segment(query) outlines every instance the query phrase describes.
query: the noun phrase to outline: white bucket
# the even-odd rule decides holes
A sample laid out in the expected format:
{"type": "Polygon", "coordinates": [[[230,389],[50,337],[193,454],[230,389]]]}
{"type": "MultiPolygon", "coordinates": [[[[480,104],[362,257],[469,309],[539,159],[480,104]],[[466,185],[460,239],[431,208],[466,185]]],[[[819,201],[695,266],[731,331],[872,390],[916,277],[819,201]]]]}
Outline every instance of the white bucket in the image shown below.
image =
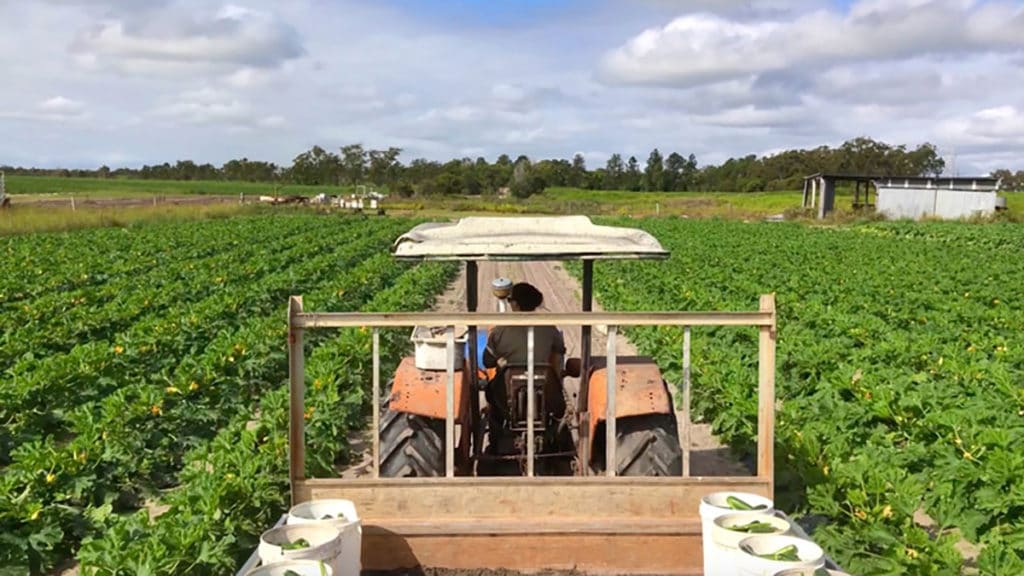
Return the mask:
{"type": "Polygon", "coordinates": [[[821,547],[809,540],[790,535],[760,535],[748,537],[740,541],[739,548],[736,558],[737,562],[738,574],[742,576],[774,576],[781,571],[794,568],[811,569],[824,568],[824,552],[821,547]],[[795,546],[797,550],[798,561],[787,561],[764,558],[758,555],[775,552],[790,545],[795,546]]]}
{"type": "Polygon", "coordinates": [[[245,576],[284,576],[288,570],[296,573],[300,576],[333,576],[334,572],[330,566],[323,562],[311,560],[288,560],[254,568],[245,574],[245,576]]]}
{"type": "Polygon", "coordinates": [[[742,526],[755,521],[769,524],[775,530],[761,534],[769,534],[784,535],[790,533],[791,525],[788,521],[770,514],[725,514],[714,519],[712,529],[713,553],[717,560],[719,572],[714,575],[732,576],[737,574],[736,567],[739,542],[755,534],[743,531],[729,529],[735,526],[742,526]]]}
{"type": "Polygon", "coordinates": [[[723,491],[708,494],[703,497],[699,508],[702,525],[702,543],[704,566],[704,575],[715,576],[731,568],[721,562],[719,556],[716,552],[712,535],[714,518],[728,514],[759,516],[774,513],[773,500],[755,494],[742,492],[723,491]],[[732,509],[728,503],[728,496],[736,497],[753,506],[764,505],[765,509],[747,511],[732,509]]]}
{"type": "Polygon", "coordinates": [[[322,523],[332,526],[341,533],[342,551],[339,563],[335,572],[335,576],[359,576],[362,570],[361,557],[361,546],[362,526],[354,502],[344,499],[324,499],[308,501],[290,508],[286,525],[318,524],[322,523]],[[325,519],[325,515],[333,517],[325,519]]]}
{"type": "Polygon", "coordinates": [[[326,524],[284,525],[269,529],[262,534],[258,550],[262,565],[269,565],[288,560],[318,560],[328,564],[336,575],[340,574],[339,567],[342,550],[341,534],[336,527],[326,524]],[[307,548],[289,550],[283,549],[282,544],[294,542],[301,538],[305,539],[311,545],[307,548]]]}

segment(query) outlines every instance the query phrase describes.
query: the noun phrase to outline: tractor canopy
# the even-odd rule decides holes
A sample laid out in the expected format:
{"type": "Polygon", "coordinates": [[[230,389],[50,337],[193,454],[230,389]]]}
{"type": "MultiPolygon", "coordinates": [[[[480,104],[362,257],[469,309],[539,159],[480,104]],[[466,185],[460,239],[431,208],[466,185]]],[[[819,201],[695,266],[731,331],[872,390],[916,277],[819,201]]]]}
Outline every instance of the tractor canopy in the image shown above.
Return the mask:
{"type": "Polygon", "coordinates": [[[392,253],[397,259],[411,260],[561,260],[632,259],[665,259],[670,255],[652,235],[641,229],[596,225],[586,216],[551,216],[547,217],[466,217],[454,222],[420,224],[398,238],[392,246],[392,253]]]}

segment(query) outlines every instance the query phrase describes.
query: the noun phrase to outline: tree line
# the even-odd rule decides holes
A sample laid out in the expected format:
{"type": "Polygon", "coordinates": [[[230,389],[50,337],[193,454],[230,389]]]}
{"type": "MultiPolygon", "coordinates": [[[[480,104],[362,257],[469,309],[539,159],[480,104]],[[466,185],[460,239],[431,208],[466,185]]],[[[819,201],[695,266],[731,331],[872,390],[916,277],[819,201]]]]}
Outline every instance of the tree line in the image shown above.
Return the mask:
{"type": "MultiPolygon", "coordinates": [[[[400,160],[402,148],[370,149],[358,143],[331,150],[318,145],[296,156],[288,166],[245,158],[232,160],[219,167],[190,160],[131,168],[79,170],[0,167],[9,174],[173,180],[218,180],[330,186],[366,184],[385,188],[402,196],[460,195],[483,195],[508,192],[517,197],[526,197],[549,187],[571,187],[595,190],[752,192],[801,189],[804,176],[818,172],[910,176],[941,176],[946,164],[933,145],[926,143],[910,148],[861,137],[846,141],[840,146],[793,150],[760,157],[753,155],[729,159],[720,164],[700,166],[694,154],[664,153],[655,147],[643,162],[636,157],[614,153],[602,166],[588,167],[585,158],[578,153],[570,159],[543,159],[535,161],[523,154],[515,158],[503,153],[492,162],[483,157],[453,159],[443,162],[417,158],[404,165],[400,160]]],[[[1002,176],[1006,190],[1024,188],[1024,171],[999,170],[992,174],[1002,176]]]]}

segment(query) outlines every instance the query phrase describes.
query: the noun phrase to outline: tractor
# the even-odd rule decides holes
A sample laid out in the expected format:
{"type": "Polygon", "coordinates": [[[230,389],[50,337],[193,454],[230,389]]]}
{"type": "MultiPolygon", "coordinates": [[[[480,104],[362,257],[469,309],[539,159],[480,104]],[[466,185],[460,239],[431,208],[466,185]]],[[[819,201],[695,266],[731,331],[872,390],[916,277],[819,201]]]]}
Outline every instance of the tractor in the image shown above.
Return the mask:
{"type": "Polygon", "coordinates": [[[716,491],[774,496],[774,403],[776,316],[773,294],[760,295],[760,306],[751,311],[677,311],[601,312],[593,310],[595,260],[667,259],[669,254],[653,236],[639,229],[596,225],[585,216],[468,218],[417,225],[396,239],[390,252],[401,260],[465,262],[465,312],[363,313],[305,311],[300,294],[289,300],[289,470],[292,507],[315,500],[342,499],[356,508],[362,524],[360,568],[369,574],[421,568],[537,570],[562,569],[605,574],[702,574],[701,500],[716,491]],[[754,327],[758,332],[758,368],[746,384],[757,390],[757,459],[753,475],[692,476],[690,472],[689,389],[691,327],[754,327]],[[322,329],[372,330],[372,462],[331,477],[307,477],[305,453],[305,389],[304,333],[322,329]],[[581,312],[508,311],[510,279],[490,278],[489,293],[496,301],[498,312],[480,312],[480,261],[582,261],[581,312]],[[682,331],[680,397],[683,413],[676,422],[673,393],[651,357],[622,355],[617,347],[619,328],[629,326],[667,327],[682,331]],[[526,335],[526,365],[484,362],[487,336],[500,326],[504,334],[526,335]],[[414,352],[401,359],[393,373],[384,373],[380,355],[381,330],[411,330],[414,352]],[[579,354],[570,358],[531,349],[543,341],[539,328],[580,331],[579,354]],[[592,350],[600,327],[606,336],[602,349],[592,350]]]}
{"type": "MultiPolygon", "coordinates": [[[[485,368],[483,354],[490,326],[468,326],[469,337],[456,336],[461,349],[456,355],[456,423],[462,431],[455,452],[457,470],[464,475],[526,475],[532,460],[537,475],[577,475],[604,474],[607,465],[604,459],[607,359],[591,350],[591,326],[581,326],[581,357],[564,359],[555,354],[534,366],[515,364],[485,368]],[[533,426],[529,426],[528,380],[532,378],[535,392],[533,426]],[[566,378],[579,379],[572,392],[565,384],[566,378]]],[[[550,241],[549,223],[543,219],[502,219],[505,230],[495,230],[495,219],[466,219],[450,226],[422,225],[401,236],[394,245],[395,257],[420,261],[462,259],[466,262],[467,312],[477,312],[479,279],[477,260],[583,260],[582,312],[592,311],[593,262],[600,259],[668,258],[668,254],[653,236],[638,230],[621,233],[607,227],[596,227],[586,217],[559,219],[564,235],[577,239],[574,245],[550,241]]],[[[425,477],[445,475],[445,408],[440,390],[447,369],[442,331],[431,332],[420,326],[413,332],[418,354],[403,358],[388,388],[380,429],[381,477],[425,477]]],[[[620,357],[617,420],[617,476],[681,476],[682,456],[671,391],[653,360],[648,357],[620,357]]],[[[512,281],[504,277],[491,281],[491,295],[499,300],[499,310],[507,314],[512,281]]],[[[515,334],[527,349],[527,332],[521,328],[515,334]]]]}

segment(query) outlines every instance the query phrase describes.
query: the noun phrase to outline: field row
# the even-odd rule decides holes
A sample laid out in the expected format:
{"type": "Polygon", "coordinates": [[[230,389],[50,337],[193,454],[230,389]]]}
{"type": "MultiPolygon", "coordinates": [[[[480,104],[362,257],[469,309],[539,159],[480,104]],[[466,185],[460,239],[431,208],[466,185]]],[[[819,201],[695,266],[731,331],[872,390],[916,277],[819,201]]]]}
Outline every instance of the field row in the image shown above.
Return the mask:
{"type": "MultiPolygon", "coordinates": [[[[818,525],[812,536],[851,573],[958,574],[963,559],[954,544],[962,538],[983,548],[977,562],[984,574],[1024,573],[1024,458],[1019,449],[1024,433],[1024,307],[1024,270],[1014,258],[1023,245],[1019,231],[1013,225],[877,224],[839,228],[813,228],[796,225],[656,220],[639,222],[674,253],[668,262],[611,264],[595,267],[595,296],[610,310],[756,310],[760,293],[776,292],[779,318],[776,454],[777,500],[788,510],[802,510],[808,523],[818,525]]],[[[756,438],[756,332],[751,329],[694,329],[693,394],[695,409],[744,458],[754,454],[756,438]]],[[[681,333],[668,329],[635,329],[627,331],[643,352],[655,355],[672,381],[679,382],[681,333]]]]}
{"type": "MultiPolygon", "coordinates": [[[[449,267],[413,267],[393,260],[386,252],[391,240],[412,223],[399,220],[307,216],[242,218],[225,221],[22,237],[5,240],[6,252],[22,254],[47,290],[9,283],[3,301],[4,339],[13,345],[4,351],[5,370],[0,385],[0,547],[0,571],[43,573],[74,553],[83,539],[91,542],[93,566],[113,566],[127,573],[139,573],[138,559],[150,557],[156,565],[194,554],[209,558],[212,552],[189,548],[103,564],[102,555],[125,548],[115,540],[125,512],[145,509],[167,489],[174,488],[168,502],[176,512],[165,517],[200,518],[201,501],[215,496],[198,488],[212,481],[207,469],[195,469],[197,459],[214,458],[219,446],[241,448],[237,434],[250,434],[253,418],[265,428],[257,448],[283,429],[274,403],[287,373],[283,314],[289,294],[303,294],[309,304],[320,309],[342,311],[375,306],[416,306],[441,289],[449,267]]],[[[333,462],[345,443],[336,441],[347,423],[362,420],[364,388],[353,371],[347,378],[334,377],[324,393],[322,411],[311,423],[311,430],[325,439],[318,464],[333,462]]],[[[366,348],[319,333],[310,337],[308,345],[334,351],[335,361],[366,348]]],[[[268,473],[250,481],[268,485],[282,482],[267,459],[282,455],[280,447],[243,463],[263,462],[268,473]]],[[[232,518],[229,508],[220,511],[225,537],[243,533],[236,522],[259,522],[256,516],[232,518]]],[[[286,498],[286,491],[275,490],[239,504],[248,506],[286,498]]],[[[229,551],[212,562],[222,571],[234,554],[229,551]]],[[[192,533],[200,546],[209,543],[206,533],[192,533]]]]}

